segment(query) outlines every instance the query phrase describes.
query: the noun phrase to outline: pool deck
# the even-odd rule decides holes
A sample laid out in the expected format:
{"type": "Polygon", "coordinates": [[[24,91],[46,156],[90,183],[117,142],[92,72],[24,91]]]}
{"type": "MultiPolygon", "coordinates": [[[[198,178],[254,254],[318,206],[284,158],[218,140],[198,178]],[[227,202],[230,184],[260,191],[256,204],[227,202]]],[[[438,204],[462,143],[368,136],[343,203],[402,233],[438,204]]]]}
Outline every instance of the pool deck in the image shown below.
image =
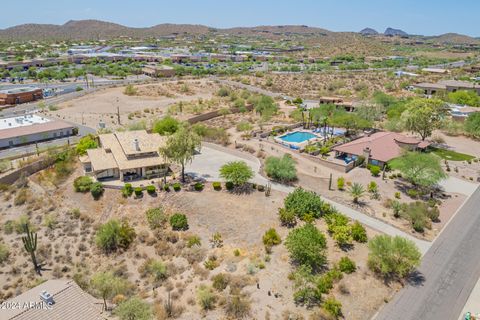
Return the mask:
{"type": "Polygon", "coordinates": [[[324,138],[316,133],[315,133],[310,130],[293,130],[295,131],[288,132],[279,136],[274,138],[275,142],[276,142],[286,147],[288,147],[294,150],[298,150],[302,149],[307,145],[312,142],[322,141],[324,138]],[[305,140],[301,142],[291,142],[285,141],[281,138],[283,137],[297,132],[302,132],[311,134],[315,136],[313,138],[305,140]]]}

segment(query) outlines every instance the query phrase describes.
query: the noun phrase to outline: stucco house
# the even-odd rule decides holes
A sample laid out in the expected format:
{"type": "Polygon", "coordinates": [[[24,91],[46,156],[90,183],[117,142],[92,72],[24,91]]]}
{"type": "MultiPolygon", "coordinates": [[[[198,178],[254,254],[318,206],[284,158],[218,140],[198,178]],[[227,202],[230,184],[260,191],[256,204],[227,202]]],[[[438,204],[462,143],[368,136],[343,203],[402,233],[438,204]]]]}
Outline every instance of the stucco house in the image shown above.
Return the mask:
{"type": "Polygon", "coordinates": [[[372,134],[335,147],[333,149],[337,158],[349,159],[354,160],[360,157],[364,157],[366,163],[382,167],[389,161],[400,156],[404,150],[408,150],[412,151],[423,150],[431,144],[426,141],[422,141],[415,138],[406,136],[395,132],[377,132],[372,134]]]}
{"type": "Polygon", "coordinates": [[[166,138],[156,134],[150,134],[143,130],[129,131],[104,134],[99,135],[99,148],[87,150],[87,155],[80,158],[85,174],[92,176],[98,180],[104,180],[108,179],[112,180],[129,181],[140,179],[148,179],[161,177],[168,171],[168,167],[163,158],[159,153],[159,148],[165,145],[166,138]]]}

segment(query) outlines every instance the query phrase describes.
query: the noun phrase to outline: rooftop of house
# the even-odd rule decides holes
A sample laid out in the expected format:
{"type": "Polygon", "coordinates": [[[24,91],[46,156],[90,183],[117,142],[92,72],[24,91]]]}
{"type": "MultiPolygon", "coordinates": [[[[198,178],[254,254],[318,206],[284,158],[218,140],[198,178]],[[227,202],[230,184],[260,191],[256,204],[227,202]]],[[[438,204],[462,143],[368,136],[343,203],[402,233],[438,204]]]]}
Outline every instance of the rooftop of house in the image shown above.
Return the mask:
{"type": "Polygon", "coordinates": [[[421,141],[412,137],[408,137],[398,133],[392,132],[379,132],[363,137],[333,148],[333,150],[340,152],[361,156],[363,155],[366,148],[370,149],[370,158],[378,161],[387,162],[401,155],[403,151],[402,144],[415,146],[422,149],[427,147],[430,143],[425,141],[421,141]]]}
{"type": "Polygon", "coordinates": [[[108,318],[102,315],[103,303],[102,301],[93,297],[84,291],[72,280],[66,280],[56,279],[54,280],[49,280],[7,301],[5,305],[18,305],[18,308],[3,309],[0,313],[0,320],[42,320],[46,319],[53,320],[102,320],[108,318]],[[48,306],[40,296],[45,291],[50,294],[54,304],[48,306]]]}
{"type": "Polygon", "coordinates": [[[469,88],[471,89],[476,88],[480,88],[480,86],[476,85],[473,83],[465,81],[453,80],[443,80],[438,82],[438,84],[444,85],[450,87],[469,88]]]}
{"type": "Polygon", "coordinates": [[[13,138],[35,134],[47,132],[55,130],[68,130],[73,128],[73,125],[63,121],[59,120],[50,120],[46,122],[34,123],[29,123],[25,125],[15,126],[2,128],[0,124],[0,139],[6,139],[13,138]]]}
{"type": "Polygon", "coordinates": [[[164,146],[166,139],[158,134],[150,134],[143,130],[130,131],[102,134],[99,136],[101,148],[93,149],[87,151],[89,159],[95,171],[108,169],[117,167],[121,170],[125,170],[143,167],[162,165],[164,162],[158,151],[160,147],[164,146]]]}
{"type": "Polygon", "coordinates": [[[10,89],[0,90],[0,94],[16,94],[20,93],[31,92],[41,90],[40,88],[36,87],[19,87],[21,88],[16,88],[10,89]]]}

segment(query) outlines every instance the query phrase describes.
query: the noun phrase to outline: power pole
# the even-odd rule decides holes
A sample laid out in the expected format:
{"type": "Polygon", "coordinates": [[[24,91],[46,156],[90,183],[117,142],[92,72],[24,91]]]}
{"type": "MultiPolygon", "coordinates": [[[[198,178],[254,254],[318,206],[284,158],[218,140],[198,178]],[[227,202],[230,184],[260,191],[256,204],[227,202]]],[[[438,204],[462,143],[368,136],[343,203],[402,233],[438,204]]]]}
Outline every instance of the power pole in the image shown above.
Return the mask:
{"type": "Polygon", "coordinates": [[[120,114],[119,110],[119,106],[117,106],[117,114],[118,124],[121,125],[120,114]]]}

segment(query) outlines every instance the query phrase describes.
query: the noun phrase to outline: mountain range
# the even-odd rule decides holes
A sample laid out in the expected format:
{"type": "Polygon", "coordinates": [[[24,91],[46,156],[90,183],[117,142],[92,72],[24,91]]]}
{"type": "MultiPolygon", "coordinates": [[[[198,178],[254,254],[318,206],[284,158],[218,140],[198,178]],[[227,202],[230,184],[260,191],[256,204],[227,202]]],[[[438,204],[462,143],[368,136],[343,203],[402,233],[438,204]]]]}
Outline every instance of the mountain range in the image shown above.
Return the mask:
{"type": "MultiPolygon", "coordinates": [[[[350,38],[356,34],[352,32],[333,32],[325,29],[300,25],[287,25],[225,28],[225,29],[214,28],[203,25],[183,24],[159,24],[151,27],[141,28],[133,28],[110,22],[95,20],[72,20],[62,25],[46,24],[24,24],[0,30],[0,39],[9,41],[22,40],[74,40],[109,39],[124,36],[138,39],[183,34],[197,35],[220,34],[233,35],[262,36],[268,38],[280,38],[292,35],[299,35],[319,37],[345,37],[350,38]]],[[[480,44],[480,40],[464,35],[450,33],[438,36],[426,37],[424,38],[437,42],[460,44],[480,44]]],[[[383,35],[396,36],[408,36],[403,30],[388,28],[383,35]]],[[[374,29],[366,28],[359,33],[361,34],[376,35],[377,33],[374,29]]]]}

